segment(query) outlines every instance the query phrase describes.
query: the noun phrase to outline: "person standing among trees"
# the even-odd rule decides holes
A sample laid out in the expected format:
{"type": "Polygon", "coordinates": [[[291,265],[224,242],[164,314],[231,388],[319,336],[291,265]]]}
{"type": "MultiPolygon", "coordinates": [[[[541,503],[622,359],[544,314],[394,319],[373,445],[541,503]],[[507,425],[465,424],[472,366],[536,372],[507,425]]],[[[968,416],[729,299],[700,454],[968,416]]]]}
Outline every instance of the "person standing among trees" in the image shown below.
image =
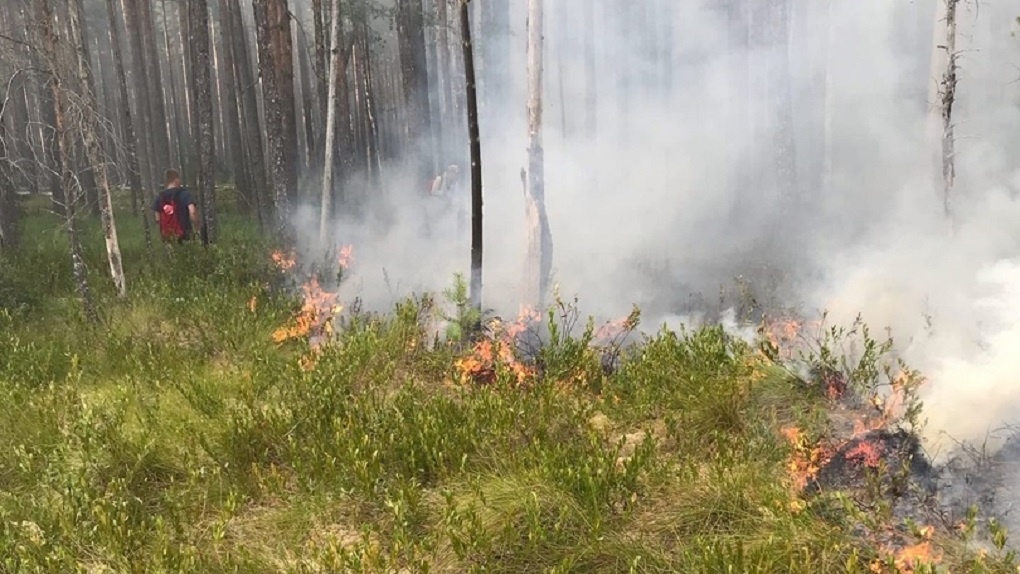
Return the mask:
{"type": "Polygon", "coordinates": [[[175,241],[181,243],[190,240],[194,237],[194,230],[200,227],[197,208],[191,193],[182,183],[179,172],[174,169],[167,169],[165,177],[165,188],[155,198],[152,205],[152,209],[162,237],[165,242],[175,241]]]}

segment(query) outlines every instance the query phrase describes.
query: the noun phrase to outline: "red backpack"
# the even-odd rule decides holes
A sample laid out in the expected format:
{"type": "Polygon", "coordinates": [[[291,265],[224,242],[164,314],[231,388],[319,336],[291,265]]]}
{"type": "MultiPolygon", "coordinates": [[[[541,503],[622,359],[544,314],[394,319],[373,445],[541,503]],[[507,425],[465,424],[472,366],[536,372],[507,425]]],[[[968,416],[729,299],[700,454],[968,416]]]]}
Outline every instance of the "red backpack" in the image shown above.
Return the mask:
{"type": "Polygon", "coordinates": [[[159,212],[159,226],[161,235],[164,240],[179,240],[184,237],[185,232],[180,222],[179,215],[177,211],[179,206],[178,200],[178,191],[171,194],[162,196],[158,204],[159,212]]]}

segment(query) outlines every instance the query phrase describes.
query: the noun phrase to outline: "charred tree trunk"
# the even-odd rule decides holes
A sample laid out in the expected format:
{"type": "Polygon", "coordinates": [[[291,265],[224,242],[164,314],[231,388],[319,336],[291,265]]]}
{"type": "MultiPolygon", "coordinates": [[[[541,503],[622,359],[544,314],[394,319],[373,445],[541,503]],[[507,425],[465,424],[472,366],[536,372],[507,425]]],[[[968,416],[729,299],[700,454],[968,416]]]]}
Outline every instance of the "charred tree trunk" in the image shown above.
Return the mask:
{"type": "Polygon", "coordinates": [[[66,123],[67,102],[58,62],[58,39],[54,24],[54,16],[48,0],[35,0],[36,13],[43,43],[43,55],[50,78],[50,86],[54,108],[56,136],[59,153],[61,181],[65,203],[63,213],[69,241],[73,272],[77,294],[81,300],[86,317],[92,323],[98,323],[99,316],[90,291],[85,263],[82,255],[75,217],[74,204],[75,197],[71,134],[66,123]]]}
{"type": "Polygon", "coordinates": [[[327,53],[325,25],[323,21],[323,9],[322,0],[312,0],[315,56],[314,60],[316,81],[316,88],[319,116],[324,119],[327,114],[326,108],[328,100],[328,90],[327,77],[328,73],[326,52],[327,53]]]}
{"type": "Polygon", "coordinates": [[[69,0],[70,26],[73,43],[76,49],[78,77],[85,109],[82,110],[82,140],[96,180],[98,197],[98,207],[104,234],[110,271],[118,296],[122,297],[126,296],[126,283],[113,208],[106,161],[99,136],[100,130],[97,99],[93,87],[93,77],[88,56],[84,49],[84,14],[80,0],[69,0]]]}
{"type": "Polygon", "coordinates": [[[435,163],[430,148],[426,145],[431,137],[431,124],[429,110],[429,88],[424,30],[423,12],[420,0],[398,0],[397,26],[405,104],[408,116],[407,136],[415,151],[424,148],[425,153],[414,153],[419,159],[419,181],[431,180],[431,172],[435,163]]]}
{"type": "Polygon", "coordinates": [[[215,143],[213,125],[213,106],[211,90],[211,70],[209,25],[207,0],[188,0],[189,25],[191,32],[191,41],[192,71],[194,80],[192,84],[196,121],[196,132],[199,139],[198,178],[199,204],[203,220],[203,227],[201,231],[204,241],[214,241],[216,236],[215,211],[215,175],[214,171],[215,143]]]}
{"type": "Polygon", "coordinates": [[[374,91],[371,59],[370,32],[367,19],[367,15],[363,14],[360,23],[360,37],[358,65],[361,71],[362,84],[363,118],[366,134],[366,156],[369,178],[376,176],[381,172],[381,161],[379,147],[379,133],[377,117],[376,98],[374,91]]]}
{"type": "Polygon", "coordinates": [[[288,189],[287,153],[285,149],[286,141],[284,134],[283,105],[280,93],[282,88],[279,84],[272,41],[272,34],[267,5],[263,2],[253,2],[253,8],[257,39],[257,46],[266,122],[266,131],[269,153],[270,177],[275,205],[277,229],[284,237],[289,237],[290,213],[290,195],[288,189]]]}
{"type": "Polygon", "coordinates": [[[543,308],[549,287],[552,257],[552,242],[544,199],[544,154],[542,132],[543,98],[543,0],[529,0],[527,65],[528,69],[528,96],[529,164],[525,187],[525,203],[526,223],[528,228],[525,270],[524,300],[525,304],[543,308]]]}
{"type": "Polygon", "coordinates": [[[476,82],[470,26],[470,0],[460,0],[460,17],[467,102],[467,119],[469,135],[471,160],[471,182],[472,228],[470,298],[473,307],[480,317],[481,309],[483,251],[482,188],[482,174],[481,153],[476,82]]]}
{"type": "MultiPolygon", "coordinates": [[[[137,154],[138,144],[127,87],[127,82],[122,53],[114,0],[106,0],[106,4],[115,70],[123,113],[128,179],[132,195],[133,207],[140,203],[142,205],[141,214],[146,246],[151,247],[150,215],[147,202],[144,195],[137,154]]],[[[136,206],[134,210],[137,216],[139,211],[136,206]]]]}

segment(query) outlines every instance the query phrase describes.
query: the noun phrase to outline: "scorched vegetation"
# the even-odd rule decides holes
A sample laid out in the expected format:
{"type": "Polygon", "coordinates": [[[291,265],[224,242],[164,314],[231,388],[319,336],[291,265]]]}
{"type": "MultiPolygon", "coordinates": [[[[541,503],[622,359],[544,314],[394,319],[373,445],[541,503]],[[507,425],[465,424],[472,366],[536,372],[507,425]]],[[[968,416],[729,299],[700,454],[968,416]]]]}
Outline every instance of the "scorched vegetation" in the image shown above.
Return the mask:
{"type": "MultiPolygon", "coordinates": [[[[859,361],[849,365],[837,352],[836,329],[811,354],[812,374],[781,358],[796,327],[775,323],[753,342],[715,325],[679,333],[639,325],[639,313],[608,325],[586,324],[574,306],[559,299],[548,310],[488,324],[487,335],[469,339],[457,325],[474,323],[463,282],[452,279],[450,292],[403,299],[387,314],[369,313],[327,291],[336,278],[301,278],[294,262],[224,210],[217,244],[146,250],[140,224],[123,226],[122,247],[132,289],[125,300],[101,276],[104,270],[98,224],[84,228],[84,254],[104,316],[98,326],[87,322],[74,301],[74,284],[55,216],[29,204],[24,248],[0,257],[0,570],[7,572],[778,572],[1011,572],[1016,564],[1000,543],[980,550],[943,525],[917,523],[887,508],[912,477],[885,465],[874,449],[896,445],[892,419],[866,415],[867,405],[902,419],[917,419],[906,369],[892,373],[897,392],[871,395],[890,349],[866,337],[859,361]],[[840,442],[825,447],[836,413],[858,418],[840,442]],[[831,460],[842,451],[854,470],[833,481],[831,460]],[[906,407],[882,410],[880,396],[906,407]],[[848,395],[871,400],[851,406],[848,395]],[[883,441],[865,441],[886,428],[883,441]],[[882,469],[858,479],[858,470],[882,469]]],[[[339,270],[356,263],[357,247],[340,252],[339,270]]],[[[963,530],[986,528],[973,516],[963,530]]]]}

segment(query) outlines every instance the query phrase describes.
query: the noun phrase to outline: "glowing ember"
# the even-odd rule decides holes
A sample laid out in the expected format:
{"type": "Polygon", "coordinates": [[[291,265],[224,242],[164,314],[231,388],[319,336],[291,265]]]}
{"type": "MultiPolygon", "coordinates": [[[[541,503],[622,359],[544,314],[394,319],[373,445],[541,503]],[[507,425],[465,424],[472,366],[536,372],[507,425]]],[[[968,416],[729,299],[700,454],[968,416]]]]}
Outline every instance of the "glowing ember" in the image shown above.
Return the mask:
{"type": "Polygon", "coordinates": [[[867,441],[863,441],[845,454],[846,460],[858,461],[870,468],[876,468],[879,464],[883,450],[882,445],[867,441]]]}

